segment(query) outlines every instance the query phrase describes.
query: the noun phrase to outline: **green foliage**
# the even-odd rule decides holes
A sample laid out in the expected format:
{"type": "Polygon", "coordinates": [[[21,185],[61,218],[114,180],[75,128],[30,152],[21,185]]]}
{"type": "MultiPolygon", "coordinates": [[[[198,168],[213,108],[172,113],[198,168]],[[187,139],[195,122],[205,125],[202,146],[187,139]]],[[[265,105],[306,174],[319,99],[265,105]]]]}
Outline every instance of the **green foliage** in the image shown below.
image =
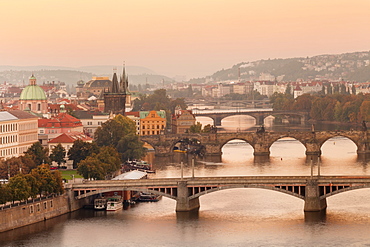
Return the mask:
{"type": "Polygon", "coordinates": [[[36,166],[38,166],[42,164],[51,164],[51,161],[48,155],[49,150],[48,149],[43,147],[40,142],[35,142],[25,153],[29,155],[30,155],[36,166]]]}
{"type": "Polygon", "coordinates": [[[102,126],[97,129],[94,136],[96,142],[98,146],[111,146],[116,147],[121,138],[130,133],[136,133],[136,128],[135,124],[132,120],[127,117],[121,115],[117,115],[116,117],[103,123],[102,126]]]}
{"type": "Polygon", "coordinates": [[[121,155],[122,161],[130,160],[135,159],[140,159],[145,156],[146,152],[146,148],[143,147],[144,143],[139,140],[139,136],[135,134],[131,133],[122,138],[119,142],[117,146],[117,150],[121,155]]]}
{"type": "Polygon", "coordinates": [[[277,94],[272,95],[270,99],[273,104],[274,110],[296,110],[309,112],[312,119],[320,121],[332,121],[347,122],[360,123],[363,121],[370,121],[370,94],[365,95],[359,94],[360,95],[341,94],[340,93],[322,96],[314,96],[306,94],[300,96],[293,100],[289,99],[287,95],[277,94]]]}
{"type": "Polygon", "coordinates": [[[107,146],[101,148],[99,154],[94,154],[81,161],[78,165],[77,172],[81,175],[86,179],[94,179],[101,180],[106,179],[114,174],[120,167],[121,161],[119,153],[117,152],[115,148],[107,146]]]}
{"type": "Polygon", "coordinates": [[[92,179],[101,180],[105,179],[104,169],[101,165],[100,161],[97,159],[95,155],[91,156],[90,156],[83,160],[78,164],[77,172],[81,175],[86,179],[92,179]]]}
{"type": "Polygon", "coordinates": [[[192,133],[201,133],[202,129],[202,124],[200,122],[196,122],[196,124],[192,125],[191,127],[190,125],[189,132],[192,133]]]}
{"type": "Polygon", "coordinates": [[[86,158],[94,153],[98,153],[99,151],[99,149],[96,143],[91,143],[85,142],[81,140],[76,140],[75,142],[74,140],[73,146],[70,148],[68,152],[68,156],[70,160],[73,160],[73,167],[76,168],[77,168],[77,164],[82,160],[86,159],[86,158]]]}
{"type": "Polygon", "coordinates": [[[12,197],[10,189],[8,185],[9,184],[0,184],[0,204],[6,204],[4,203],[8,202],[12,200],[12,197]]]}
{"type": "Polygon", "coordinates": [[[56,183],[55,178],[51,173],[49,165],[45,164],[39,166],[31,171],[31,175],[36,178],[38,191],[38,194],[43,195],[41,194],[46,194],[57,193],[59,189],[58,186],[57,181],[56,183]]]}
{"type": "Polygon", "coordinates": [[[57,163],[59,168],[62,163],[65,163],[66,150],[65,149],[59,142],[58,145],[54,147],[51,154],[50,153],[50,158],[51,160],[56,162],[57,163]]]}
{"type": "Polygon", "coordinates": [[[11,177],[8,184],[10,192],[12,197],[12,201],[21,201],[26,200],[30,197],[31,191],[31,190],[26,179],[24,174],[18,173],[20,174],[14,175],[16,176],[11,177]]]}
{"type": "Polygon", "coordinates": [[[186,109],[188,107],[186,106],[184,98],[177,98],[174,100],[170,99],[165,89],[159,89],[152,92],[154,93],[148,96],[144,95],[140,95],[140,97],[139,98],[134,100],[134,106],[133,111],[141,111],[160,110],[171,111],[169,112],[174,113],[174,108],[175,110],[176,105],[180,105],[182,109],[186,109]]]}

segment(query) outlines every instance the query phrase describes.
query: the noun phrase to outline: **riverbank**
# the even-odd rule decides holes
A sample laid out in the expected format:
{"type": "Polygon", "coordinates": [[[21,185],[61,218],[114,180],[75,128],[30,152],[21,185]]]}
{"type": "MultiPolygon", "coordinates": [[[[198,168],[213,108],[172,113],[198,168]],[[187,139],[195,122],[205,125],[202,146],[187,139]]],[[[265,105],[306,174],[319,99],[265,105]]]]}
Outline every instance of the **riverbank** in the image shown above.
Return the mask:
{"type": "Polygon", "coordinates": [[[78,201],[74,199],[70,191],[68,191],[62,195],[40,198],[19,203],[15,205],[9,205],[0,208],[0,232],[4,232],[32,224],[50,219],[79,209],[83,207],[87,202],[83,199],[78,201]]]}

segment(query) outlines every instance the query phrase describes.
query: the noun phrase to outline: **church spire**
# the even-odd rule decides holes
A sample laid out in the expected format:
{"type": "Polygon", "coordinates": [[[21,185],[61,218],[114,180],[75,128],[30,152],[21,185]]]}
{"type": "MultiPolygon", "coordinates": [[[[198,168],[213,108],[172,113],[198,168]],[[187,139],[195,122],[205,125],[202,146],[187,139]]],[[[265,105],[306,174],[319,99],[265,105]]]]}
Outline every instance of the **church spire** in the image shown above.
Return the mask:
{"type": "Polygon", "coordinates": [[[119,88],[117,76],[115,72],[114,72],[112,80],[112,84],[111,93],[117,93],[119,92],[119,88]]]}
{"type": "Polygon", "coordinates": [[[120,80],[120,90],[122,93],[126,93],[127,91],[127,78],[125,68],[125,61],[123,64],[123,70],[120,80]]]}

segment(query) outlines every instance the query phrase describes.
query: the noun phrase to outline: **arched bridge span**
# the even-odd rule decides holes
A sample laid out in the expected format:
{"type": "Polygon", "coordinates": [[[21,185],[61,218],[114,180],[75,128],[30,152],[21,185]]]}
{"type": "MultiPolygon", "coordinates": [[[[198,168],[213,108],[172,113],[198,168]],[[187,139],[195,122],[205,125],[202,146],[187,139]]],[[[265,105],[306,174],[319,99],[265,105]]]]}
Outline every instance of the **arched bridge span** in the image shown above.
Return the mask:
{"type": "Polygon", "coordinates": [[[340,136],[348,138],[354,142],[357,147],[357,154],[370,154],[370,135],[369,131],[315,131],[311,132],[307,131],[266,132],[259,133],[251,132],[240,132],[218,133],[206,133],[184,134],[174,134],[145,136],[140,136],[141,140],[147,142],[152,145],[157,156],[165,156],[172,155],[174,146],[180,139],[198,139],[205,148],[205,155],[221,155],[223,146],[231,140],[237,139],[244,140],[252,146],[254,150],[254,155],[269,155],[271,145],[278,140],[285,137],[290,137],[295,139],[302,143],[305,146],[307,155],[320,155],[322,146],[328,139],[340,136]]]}
{"type": "Polygon", "coordinates": [[[280,192],[305,200],[304,211],[319,211],[326,208],[326,197],[352,190],[366,188],[370,188],[370,176],[322,176],[318,177],[298,176],[245,176],[241,177],[211,177],[159,179],[125,180],[88,181],[80,184],[73,184],[72,189],[77,200],[100,193],[111,191],[122,191],[127,190],[148,192],[167,197],[176,200],[176,211],[188,211],[200,208],[199,198],[200,196],[222,190],[237,188],[255,188],[266,189],[280,192]]]}

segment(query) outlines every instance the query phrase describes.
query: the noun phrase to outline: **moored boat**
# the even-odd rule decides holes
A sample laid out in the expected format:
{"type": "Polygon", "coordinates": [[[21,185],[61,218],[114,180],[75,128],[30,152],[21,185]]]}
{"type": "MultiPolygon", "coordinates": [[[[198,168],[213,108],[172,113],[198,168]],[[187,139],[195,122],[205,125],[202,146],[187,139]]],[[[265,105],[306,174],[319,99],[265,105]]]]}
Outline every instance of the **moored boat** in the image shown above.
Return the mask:
{"type": "Polygon", "coordinates": [[[139,197],[137,199],[138,202],[157,202],[161,197],[160,195],[156,195],[151,193],[140,192],[139,197]]]}
{"type": "Polygon", "coordinates": [[[122,197],[120,196],[114,196],[116,197],[111,197],[107,199],[107,202],[106,211],[116,211],[123,208],[123,204],[122,197]]]}
{"type": "Polygon", "coordinates": [[[94,209],[97,210],[105,210],[107,206],[107,199],[103,198],[98,198],[94,200],[94,209]]]}

